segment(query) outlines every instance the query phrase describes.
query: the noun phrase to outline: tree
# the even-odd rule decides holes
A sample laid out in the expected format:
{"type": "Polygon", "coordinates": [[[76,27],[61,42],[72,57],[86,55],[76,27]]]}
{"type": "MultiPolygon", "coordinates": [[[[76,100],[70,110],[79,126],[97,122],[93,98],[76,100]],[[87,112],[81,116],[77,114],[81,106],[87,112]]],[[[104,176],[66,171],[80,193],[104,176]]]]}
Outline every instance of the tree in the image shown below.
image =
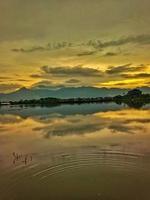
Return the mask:
{"type": "Polygon", "coordinates": [[[138,89],[135,89],[128,91],[127,96],[136,97],[141,96],[142,95],[142,91],[138,89]]]}

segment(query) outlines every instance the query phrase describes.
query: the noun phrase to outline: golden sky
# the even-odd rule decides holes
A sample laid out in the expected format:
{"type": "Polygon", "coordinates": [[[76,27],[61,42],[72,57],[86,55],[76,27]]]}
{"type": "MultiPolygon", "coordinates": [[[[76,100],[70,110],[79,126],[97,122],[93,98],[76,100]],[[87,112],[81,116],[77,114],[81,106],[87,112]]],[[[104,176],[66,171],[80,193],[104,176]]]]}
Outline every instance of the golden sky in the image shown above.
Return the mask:
{"type": "Polygon", "coordinates": [[[89,86],[104,87],[131,88],[143,86],[149,86],[150,82],[150,60],[149,56],[150,50],[150,0],[144,0],[80,0],[6,0],[0,2],[0,92],[10,92],[22,87],[35,87],[39,88],[44,87],[52,87],[50,88],[65,87],[89,86]]]}

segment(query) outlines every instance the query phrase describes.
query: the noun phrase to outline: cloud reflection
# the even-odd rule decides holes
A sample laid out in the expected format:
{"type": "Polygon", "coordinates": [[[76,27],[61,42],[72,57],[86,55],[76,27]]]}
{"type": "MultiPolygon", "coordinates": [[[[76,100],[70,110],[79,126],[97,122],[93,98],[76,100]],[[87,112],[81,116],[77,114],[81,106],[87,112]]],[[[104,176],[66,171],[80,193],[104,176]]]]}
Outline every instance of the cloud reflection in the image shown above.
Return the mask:
{"type": "Polygon", "coordinates": [[[64,115],[50,117],[52,118],[38,119],[42,124],[42,126],[38,127],[35,128],[34,131],[38,131],[42,132],[45,136],[47,138],[54,136],[58,136],[77,135],[81,135],[93,133],[98,131],[101,133],[104,129],[108,129],[111,133],[120,133],[135,134],[139,132],[139,131],[143,131],[146,129],[144,128],[148,126],[150,120],[149,119],[150,111],[148,110],[140,110],[132,109],[132,113],[130,109],[124,109],[126,110],[101,112],[88,115],[80,115],[82,114],[67,116],[62,116],[64,115]]]}
{"type": "Polygon", "coordinates": [[[93,133],[104,134],[102,133],[106,130],[113,134],[136,134],[145,132],[145,130],[149,130],[149,124],[150,120],[149,118],[150,114],[150,110],[122,109],[123,110],[101,112],[97,112],[92,114],[79,114],[65,115],[57,113],[53,113],[44,115],[44,114],[36,116],[29,116],[25,118],[21,117],[17,115],[0,115],[0,126],[2,130],[8,126],[12,133],[14,129],[14,125],[19,124],[17,129],[21,131],[27,132],[28,127],[26,127],[26,124],[29,124],[31,132],[36,133],[42,134],[46,138],[58,137],[62,137],[76,135],[87,135],[93,133]]]}

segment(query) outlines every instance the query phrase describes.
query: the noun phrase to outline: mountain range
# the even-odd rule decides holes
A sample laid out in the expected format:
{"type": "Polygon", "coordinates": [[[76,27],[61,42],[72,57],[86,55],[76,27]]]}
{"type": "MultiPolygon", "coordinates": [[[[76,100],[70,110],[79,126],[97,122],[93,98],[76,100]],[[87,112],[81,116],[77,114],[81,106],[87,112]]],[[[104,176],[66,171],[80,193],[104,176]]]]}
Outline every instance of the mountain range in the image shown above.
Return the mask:
{"type": "MultiPolygon", "coordinates": [[[[48,88],[44,89],[40,89],[34,88],[28,89],[24,87],[22,88],[21,88],[16,91],[10,93],[4,94],[5,93],[0,93],[0,101],[15,101],[29,99],[27,100],[33,99],[37,99],[49,97],[64,98],[73,98],[82,97],[80,98],[89,97],[102,97],[111,96],[122,95],[126,93],[129,89],[107,88],[86,87],[65,87],[58,89],[50,89],[48,88]]],[[[139,89],[144,93],[150,93],[150,87],[140,87],[142,88],[137,88],[139,89]]]]}

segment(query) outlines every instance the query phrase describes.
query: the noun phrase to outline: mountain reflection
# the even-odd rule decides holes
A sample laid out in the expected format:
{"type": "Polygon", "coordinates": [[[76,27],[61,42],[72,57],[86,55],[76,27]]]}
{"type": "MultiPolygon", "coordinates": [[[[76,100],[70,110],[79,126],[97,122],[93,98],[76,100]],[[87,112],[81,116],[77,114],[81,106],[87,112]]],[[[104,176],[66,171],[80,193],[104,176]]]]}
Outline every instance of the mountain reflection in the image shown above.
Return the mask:
{"type": "Polygon", "coordinates": [[[61,108],[60,111],[47,113],[42,112],[42,108],[38,108],[38,115],[32,114],[32,109],[28,108],[23,115],[23,110],[19,115],[18,111],[14,110],[11,114],[0,114],[0,130],[6,131],[11,129],[11,133],[16,131],[25,132],[28,130],[26,125],[30,126],[30,131],[42,134],[46,138],[50,138],[56,136],[62,137],[72,135],[85,135],[93,133],[97,133],[101,134],[106,129],[111,133],[120,133],[135,134],[143,132],[149,128],[149,124],[150,120],[149,118],[150,114],[150,109],[141,109],[141,110],[126,108],[106,110],[96,111],[95,109],[92,114],[90,110],[88,114],[87,112],[83,111],[83,114],[77,112],[70,113],[62,112],[61,108]],[[41,110],[41,115],[40,113],[41,110]]]}

